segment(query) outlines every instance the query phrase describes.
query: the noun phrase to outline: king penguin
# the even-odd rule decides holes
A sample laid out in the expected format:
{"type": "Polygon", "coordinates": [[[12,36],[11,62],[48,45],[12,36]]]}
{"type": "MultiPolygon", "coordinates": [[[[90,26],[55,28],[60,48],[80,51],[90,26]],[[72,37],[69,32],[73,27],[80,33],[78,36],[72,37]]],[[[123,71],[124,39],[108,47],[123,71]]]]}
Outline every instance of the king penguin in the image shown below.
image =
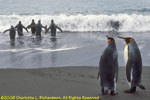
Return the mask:
{"type": "Polygon", "coordinates": [[[108,40],[108,45],[105,49],[100,59],[99,66],[99,70],[98,74],[97,79],[100,78],[100,84],[102,89],[101,90],[103,95],[105,95],[109,93],[112,95],[116,95],[117,94],[116,91],[116,86],[118,75],[118,55],[116,46],[114,38],[106,36],[108,40]]]}
{"type": "Polygon", "coordinates": [[[142,85],[141,81],[142,65],[142,60],[141,56],[140,51],[136,42],[133,38],[129,37],[123,38],[125,37],[118,37],[120,38],[124,40],[125,40],[126,44],[124,51],[124,58],[126,66],[126,77],[130,87],[130,89],[128,90],[123,91],[126,93],[132,93],[136,92],[136,88],[137,86],[141,88],[141,89],[145,89],[146,88],[142,85]]]}

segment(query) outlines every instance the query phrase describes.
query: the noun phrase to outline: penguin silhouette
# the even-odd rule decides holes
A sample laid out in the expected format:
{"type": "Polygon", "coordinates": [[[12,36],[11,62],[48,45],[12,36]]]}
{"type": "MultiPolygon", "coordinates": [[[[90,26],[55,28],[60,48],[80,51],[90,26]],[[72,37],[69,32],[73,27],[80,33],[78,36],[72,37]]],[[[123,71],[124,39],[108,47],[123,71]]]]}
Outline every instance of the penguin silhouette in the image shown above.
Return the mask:
{"type": "Polygon", "coordinates": [[[110,93],[111,95],[115,95],[117,94],[116,91],[116,85],[118,77],[118,55],[116,46],[114,38],[107,36],[106,36],[108,40],[108,45],[105,49],[100,59],[99,66],[99,70],[97,78],[100,78],[100,84],[102,89],[101,90],[103,95],[105,95],[109,93],[109,91],[111,91],[110,93]]]}
{"type": "Polygon", "coordinates": [[[126,45],[124,51],[124,58],[126,66],[126,77],[130,87],[130,89],[128,90],[123,91],[126,93],[132,93],[136,92],[136,88],[137,86],[142,89],[146,89],[145,88],[142,84],[141,82],[142,66],[142,60],[141,56],[140,51],[136,42],[133,38],[129,37],[118,37],[122,39],[126,42],[126,45]]]}

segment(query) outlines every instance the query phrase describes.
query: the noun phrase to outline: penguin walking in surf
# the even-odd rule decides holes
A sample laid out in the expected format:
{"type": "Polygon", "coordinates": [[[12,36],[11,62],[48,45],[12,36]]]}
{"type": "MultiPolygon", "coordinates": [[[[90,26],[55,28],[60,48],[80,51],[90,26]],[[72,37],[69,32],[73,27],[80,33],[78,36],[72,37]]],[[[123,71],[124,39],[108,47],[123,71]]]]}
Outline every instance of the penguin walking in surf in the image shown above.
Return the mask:
{"type": "Polygon", "coordinates": [[[101,90],[103,95],[105,95],[109,93],[112,95],[116,95],[117,94],[116,91],[116,85],[118,77],[118,55],[116,46],[114,38],[106,36],[108,40],[108,45],[104,51],[100,59],[99,66],[99,70],[98,74],[97,79],[100,78],[100,84],[102,89],[101,90]]]}
{"type": "Polygon", "coordinates": [[[124,58],[126,65],[126,76],[128,83],[129,81],[130,89],[128,90],[123,91],[126,93],[132,93],[136,92],[136,87],[138,87],[142,89],[146,89],[145,88],[142,84],[141,81],[142,65],[142,60],[141,56],[140,51],[136,42],[133,38],[129,37],[123,38],[125,37],[118,37],[122,39],[126,42],[126,45],[124,51],[124,58]]]}

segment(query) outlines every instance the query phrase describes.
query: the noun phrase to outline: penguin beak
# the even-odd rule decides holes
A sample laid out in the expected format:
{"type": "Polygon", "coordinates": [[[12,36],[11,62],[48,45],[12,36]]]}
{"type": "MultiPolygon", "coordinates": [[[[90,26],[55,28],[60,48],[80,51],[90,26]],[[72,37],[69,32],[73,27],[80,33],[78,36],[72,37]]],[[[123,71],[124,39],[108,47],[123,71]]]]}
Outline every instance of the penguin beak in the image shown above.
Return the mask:
{"type": "Polygon", "coordinates": [[[109,38],[107,34],[106,36],[108,38],[109,38]]]}
{"type": "Polygon", "coordinates": [[[120,38],[124,40],[126,40],[126,39],[122,37],[117,37],[120,38]]]}

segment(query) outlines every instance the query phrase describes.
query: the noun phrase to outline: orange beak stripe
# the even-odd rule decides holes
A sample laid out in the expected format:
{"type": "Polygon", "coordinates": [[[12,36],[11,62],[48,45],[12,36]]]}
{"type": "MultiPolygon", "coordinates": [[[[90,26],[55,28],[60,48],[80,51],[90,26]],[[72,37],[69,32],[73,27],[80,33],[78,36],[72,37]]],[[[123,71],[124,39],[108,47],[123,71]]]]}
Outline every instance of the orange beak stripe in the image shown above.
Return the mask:
{"type": "Polygon", "coordinates": [[[111,39],[108,39],[108,43],[112,42],[111,41],[111,39]]]}
{"type": "Polygon", "coordinates": [[[125,40],[127,39],[123,38],[121,39],[125,40]]]}

